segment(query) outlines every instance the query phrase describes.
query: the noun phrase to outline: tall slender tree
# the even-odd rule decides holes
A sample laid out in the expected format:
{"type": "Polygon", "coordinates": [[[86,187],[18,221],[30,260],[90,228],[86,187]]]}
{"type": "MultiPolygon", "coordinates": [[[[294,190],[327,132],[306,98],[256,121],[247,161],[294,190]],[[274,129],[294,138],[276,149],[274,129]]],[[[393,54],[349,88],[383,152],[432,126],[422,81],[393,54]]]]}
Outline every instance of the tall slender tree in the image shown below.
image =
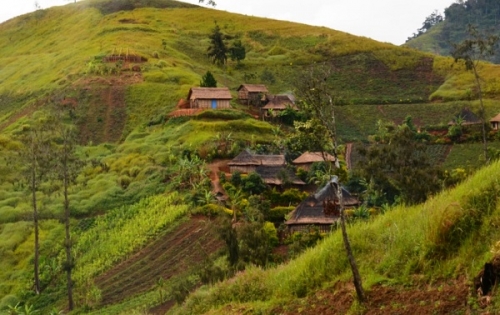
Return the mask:
{"type": "Polygon", "coordinates": [[[71,120],[74,115],[66,115],[66,109],[59,107],[54,107],[52,114],[55,122],[53,126],[55,133],[56,144],[53,161],[56,172],[57,179],[62,182],[63,194],[63,219],[65,230],[65,234],[64,245],[66,260],[64,264],[64,269],[66,273],[67,286],[68,308],[70,311],[74,309],[73,290],[72,271],[74,267],[74,260],[71,253],[72,241],[70,230],[71,209],[69,195],[69,190],[74,183],[81,167],[83,164],[76,155],[77,133],[71,120]],[[64,123],[66,121],[69,123],[64,123]]]}
{"type": "MultiPolygon", "coordinates": [[[[301,73],[295,84],[298,95],[300,99],[299,106],[304,110],[310,112],[312,116],[320,121],[326,129],[332,144],[337,168],[339,167],[338,156],[338,149],[336,128],[335,115],[335,97],[334,90],[329,86],[328,81],[332,74],[333,68],[329,63],[317,64],[311,66],[301,73]]],[[[359,302],[365,302],[365,294],[362,285],[362,281],[356,261],[351,248],[346,226],[341,184],[339,179],[337,185],[333,185],[333,182],[330,183],[333,189],[336,193],[336,199],[339,200],[340,209],[340,219],[343,241],[346,252],[353,276],[353,280],[359,302]]]]}
{"type": "Polygon", "coordinates": [[[480,72],[480,61],[492,56],[495,54],[495,49],[499,40],[498,35],[486,35],[478,31],[477,27],[470,24],[467,27],[467,38],[461,42],[453,45],[452,55],[456,62],[463,61],[467,70],[472,71],[474,78],[480,104],[480,117],[482,125],[483,150],[485,161],[488,162],[488,151],[487,146],[485,113],[483,101],[483,95],[480,72]]]}
{"type": "Polygon", "coordinates": [[[34,290],[37,295],[41,292],[40,282],[39,259],[40,254],[39,251],[40,247],[39,242],[39,212],[40,208],[39,201],[37,197],[37,192],[39,192],[42,182],[47,179],[47,175],[50,169],[50,160],[51,144],[48,135],[47,125],[41,122],[35,120],[27,133],[22,134],[19,140],[25,145],[20,152],[20,158],[19,162],[22,163],[24,178],[28,188],[30,195],[32,210],[32,216],[34,228],[34,282],[34,290]]]}

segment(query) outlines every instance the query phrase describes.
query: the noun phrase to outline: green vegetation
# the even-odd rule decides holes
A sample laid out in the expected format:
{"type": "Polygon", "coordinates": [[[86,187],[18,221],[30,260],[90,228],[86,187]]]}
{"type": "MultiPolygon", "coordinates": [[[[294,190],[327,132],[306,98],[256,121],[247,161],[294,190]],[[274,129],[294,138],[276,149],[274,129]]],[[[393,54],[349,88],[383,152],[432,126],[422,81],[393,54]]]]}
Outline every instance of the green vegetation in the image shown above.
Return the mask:
{"type": "MultiPolygon", "coordinates": [[[[249,312],[267,312],[322,288],[332,288],[336,281],[346,282],[350,278],[339,232],[326,237],[314,230],[288,240],[292,253],[276,254],[272,250],[284,235],[281,225],[292,208],[307,196],[306,192],[286,185],[270,190],[256,173],[220,181],[228,202],[218,205],[209,178],[220,159],[230,159],[245,148],[268,152],[315,150],[329,140],[310,137],[326,131],[308,118],[308,114],[290,109],[270,123],[259,119],[259,109],[231,102],[232,110],[206,110],[193,116],[169,117],[179,102],[209,72],[218,85],[228,87],[236,98],[236,88],[243,83],[265,84],[272,94],[295,91],[297,78],[312,63],[328,65],[332,71],[324,82],[334,97],[338,141],[342,146],[350,141],[365,141],[376,132],[378,120],[399,125],[410,114],[417,130],[433,134],[426,154],[445,169],[451,186],[482,166],[475,132],[471,132],[454,144],[447,136],[449,121],[466,106],[476,112],[480,107],[470,74],[447,58],[385,44],[328,29],[287,22],[237,15],[168,0],[113,1],[109,0],[85,0],[19,17],[0,24],[0,313],[10,307],[47,314],[66,308],[64,272],[73,265],[64,252],[71,246],[74,257],[75,314],[142,314],[163,303],[188,301],[174,312],[202,312],[225,313],[227,303],[249,312]],[[40,295],[32,293],[35,232],[28,184],[19,181],[22,169],[29,169],[18,153],[29,143],[18,140],[32,131],[36,121],[48,121],[47,108],[55,104],[67,108],[71,117],[62,120],[79,130],[75,155],[85,164],[69,189],[71,242],[66,241],[63,220],[64,185],[52,170],[35,194],[39,203],[40,295]],[[158,239],[172,235],[171,244],[164,245],[167,257],[180,257],[167,251],[188,247],[197,263],[181,271],[168,267],[154,268],[176,272],[145,281],[144,286],[123,284],[124,292],[101,280],[123,265],[139,271],[138,278],[152,268],[147,258],[133,261],[158,239]],[[220,33],[232,35],[224,68],[214,66],[207,56],[211,33],[206,21],[216,20],[220,33]],[[210,219],[228,214],[240,221],[236,225],[229,222],[226,231],[237,234],[227,238],[229,251],[222,251],[223,243],[209,227],[223,225],[210,219]],[[228,282],[219,282],[250,263],[267,269],[249,267],[228,282]],[[178,233],[191,224],[193,241],[178,233]],[[307,134],[298,136],[291,126],[298,121],[295,128],[307,134]],[[288,263],[284,263],[290,255],[296,258],[288,263]],[[318,242],[318,246],[299,253],[318,242]],[[231,256],[231,247],[239,256],[231,256]]],[[[446,191],[421,206],[356,210],[349,214],[348,228],[367,290],[378,283],[410,285],[462,276],[470,280],[486,260],[491,258],[487,248],[498,240],[496,203],[492,201],[498,189],[493,176],[500,166],[494,164],[454,190],[446,191]]],[[[499,68],[486,63],[480,63],[486,121],[500,112],[499,68]]],[[[312,182],[324,180],[325,166],[318,164],[310,171],[297,174],[312,182]]],[[[489,132],[490,148],[500,149],[499,135],[489,132]]],[[[59,149],[61,137],[49,138],[59,149]]],[[[427,34],[441,26],[438,22],[427,34]]],[[[171,265],[184,265],[173,259],[171,265]]]]}
{"type": "MultiPolygon", "coordinates": [[[[500,17],[500,10],[494,1],[484,0],[477,1],[469,0],[454,2],[444,10],[444,20],[442,15],[435,11],[425,19],[422,26],[413,37],[409,38],[405,45],[414,48],[429,52],[445,55],[451,55],[453,48],[453,44],[459,43],[465,40],[467,36],[466,29],[469,24],[475,25],[480,32],[487,32],[493,35],[498,35],[500,31],[498,24],[498,20],[500,17]]],[[[485,56],[485,59],[496,63],[500,62],[500,58],[497,54],[492,56],[485,56]]]]}
{"type": "MultiPolygon", "coordinates": [[[[451,279],[465,275],[476,275],[482,265],[492,257],[490,249],[500,237],[499,230],[490,222],[497,222],[500,216],[500,210],[496,198],[490,199],[499,189],[495,173],[500,171],[500,164],[496,163],[482,170],[455,189],[443,192],[425,203],[411,208],[400,206],[368,222],[359,222],[351,225],[349,231],[355,253],[358,260],[367,290],[378,285],[391,285],[399,284],[411,286],[426,282],[430,283],[443,278],[451,279]],[[477,243],[479,237],[482,241],[477,243]]],[[[337,254],[344,250],[340,231],[337,231],[313,248],[308,250],[302,255],[286,264],[267,270],[252,268],[229,281],[202,288],[188,299],[184,305],[176,310],[173,314],[216,313],[226,309],[227,304],[240,311],[259,310],[264,313],[272,313],[273,309],[294,300],[303,298],[321,288],[328,288],[332,291],[334,283],[347,281],[350,276],[349,266],[345,256],[337,254]]]]}

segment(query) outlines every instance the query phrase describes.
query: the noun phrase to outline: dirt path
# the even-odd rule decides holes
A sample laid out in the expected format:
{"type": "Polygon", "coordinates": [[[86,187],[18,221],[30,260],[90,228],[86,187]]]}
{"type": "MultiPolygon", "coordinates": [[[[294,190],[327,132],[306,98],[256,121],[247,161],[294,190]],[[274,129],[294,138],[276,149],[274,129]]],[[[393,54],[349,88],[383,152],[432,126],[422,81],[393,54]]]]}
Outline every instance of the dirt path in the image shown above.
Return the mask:
{"type": "Polygon", "coordinates": [[[224,194],[224,190],[221,185],[220,183],[219,172],[224,171],[222,172],[226,172],[228,169],[228,162],[231,160],[216,160],[209,164],[208,163],[208,167],[210,171],[210,172],[209,176],[212,182],[212,185],[213,189],[212,191],[215,195],[219,192],[224,194]]]}
{"type": "Polygon", "coordinates": [[[345,155],[346,165],[348,170],[351,170],[352,165],[351,162],[351,155],[352,151],[353,143],[347,143],[346,146],[346,151],[345,155]]]}
{"type": "Polygon", "coordinates": [[[213,223],[210,219],[198,216],[190,219],[162,237],[154,241],[131,257],[117,265],[106,273],[96,279],[96,284],[102,291],[102,305],[115,304],[125,299],[152,289],[160,278],[167,280],[172,277],[186,272],[201,265],[206,256],[214,252],[223,246],[212,227],[213,223]]]}

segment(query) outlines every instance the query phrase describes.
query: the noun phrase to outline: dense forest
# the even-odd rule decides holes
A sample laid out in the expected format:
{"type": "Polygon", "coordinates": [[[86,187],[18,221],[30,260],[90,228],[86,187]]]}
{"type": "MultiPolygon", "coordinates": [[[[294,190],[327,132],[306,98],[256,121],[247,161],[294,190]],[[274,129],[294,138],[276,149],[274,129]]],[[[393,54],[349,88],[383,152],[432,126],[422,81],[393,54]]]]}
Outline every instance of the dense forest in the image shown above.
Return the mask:
{"type": "MultiPolygon", "coordinates": [[[[476,26],[479,31],[486,35],[496,35],[500,34],[500,6],[498,1],[492,0],[459,0],[454,3],[444,10],[444,17],[436,11],[429,15],[422,24],[421,28],[409,38],[405,45],[422,50],[449,56],[453,45],[462,41],[466,38],[466,29],[469,24],[476,26]]],[[[500,54],[494,55],[489,60],[495,63],[500,63],[500,54]]]]}

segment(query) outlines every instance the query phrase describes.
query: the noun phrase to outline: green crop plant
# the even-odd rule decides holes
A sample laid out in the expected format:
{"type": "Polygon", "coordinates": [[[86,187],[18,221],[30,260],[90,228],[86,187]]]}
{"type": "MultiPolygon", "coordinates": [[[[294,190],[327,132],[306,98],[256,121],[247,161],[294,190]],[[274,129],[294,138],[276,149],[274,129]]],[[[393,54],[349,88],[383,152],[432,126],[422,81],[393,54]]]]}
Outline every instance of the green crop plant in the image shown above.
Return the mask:
{"type": "Polygon", "coordinates": [[[157,234],[187,213],[188,205],[176,205],[179,196],[175,193],[167,195],[160,195],[146,198],[133,205],[112,210],[105,215],[96,219],[93,227],[83,232],[74,246],[76,265],[74,278],[77,283],[84,283],[85,279],[93,277],[101,273],[118,261],[127,257],[150,240],[157,234]]]}

